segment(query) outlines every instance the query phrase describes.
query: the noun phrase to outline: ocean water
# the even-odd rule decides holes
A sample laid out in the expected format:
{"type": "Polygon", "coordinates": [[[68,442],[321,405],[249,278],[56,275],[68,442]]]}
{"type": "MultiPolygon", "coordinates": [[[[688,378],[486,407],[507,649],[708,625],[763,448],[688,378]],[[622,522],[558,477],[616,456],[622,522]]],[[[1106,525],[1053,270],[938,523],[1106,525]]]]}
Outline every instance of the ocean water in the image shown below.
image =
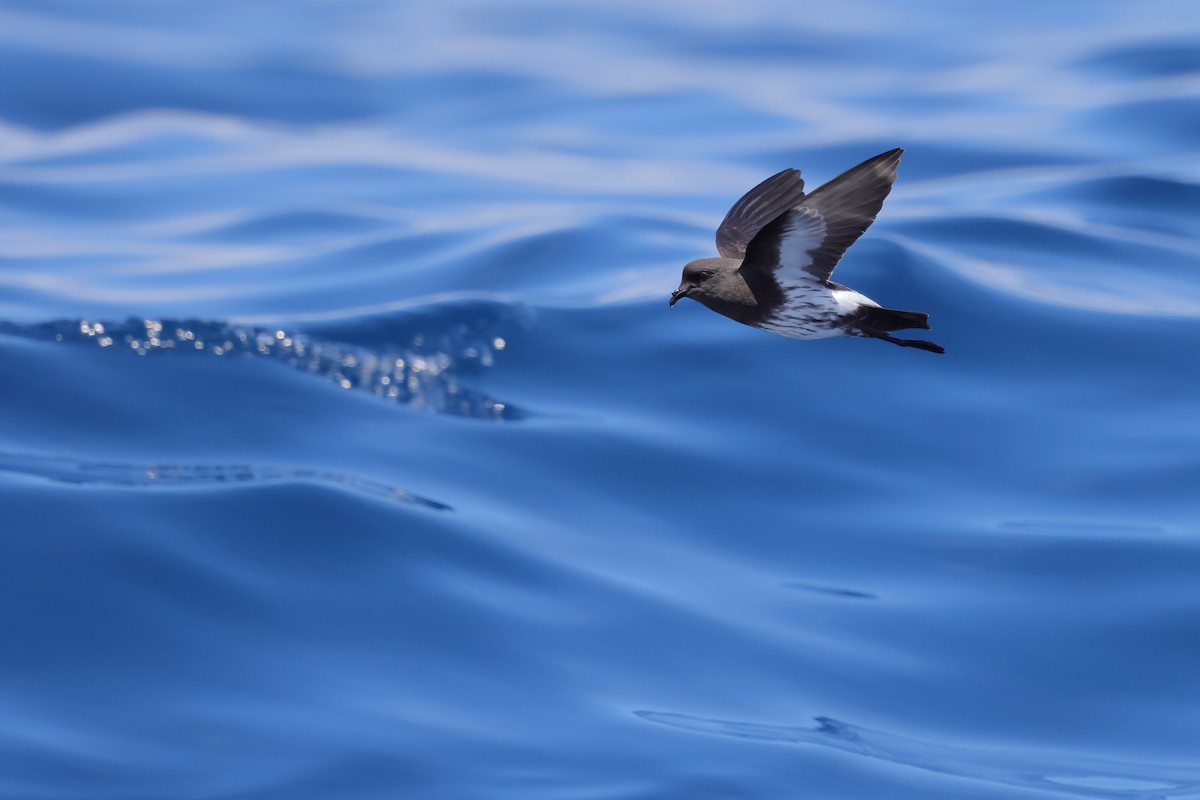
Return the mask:
{"type": "Polygon", "coordinates": [[[385,798],[467,800],[1200,798],[1200,9],[1193,1],[1015,3],[511,1],[2,0],[0,14],[0,790],[2,798],[385,798]],[[810,186],[895,145],[906,147],[899,181],[878,220],[834,276],[888,306],[928,311],[944,357],[867,340],[792,341],[738,325],[691,302],[666,307],[683,262],[713,254],[713,228],[742,191],[788,165],[801,168],[810,186]]]}

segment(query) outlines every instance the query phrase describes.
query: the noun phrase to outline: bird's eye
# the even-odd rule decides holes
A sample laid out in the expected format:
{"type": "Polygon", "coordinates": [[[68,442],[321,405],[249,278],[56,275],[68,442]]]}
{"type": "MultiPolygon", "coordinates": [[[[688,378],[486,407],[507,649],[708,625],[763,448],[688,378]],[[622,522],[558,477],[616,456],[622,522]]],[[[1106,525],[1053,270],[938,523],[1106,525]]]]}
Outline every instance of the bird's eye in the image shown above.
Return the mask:
{"type": "Polygon", "coordinates": [[[704,271],[700,272],[698,276],[699,280],[704,281],[708,280],[713,275],[712,271],[704,271]]]}

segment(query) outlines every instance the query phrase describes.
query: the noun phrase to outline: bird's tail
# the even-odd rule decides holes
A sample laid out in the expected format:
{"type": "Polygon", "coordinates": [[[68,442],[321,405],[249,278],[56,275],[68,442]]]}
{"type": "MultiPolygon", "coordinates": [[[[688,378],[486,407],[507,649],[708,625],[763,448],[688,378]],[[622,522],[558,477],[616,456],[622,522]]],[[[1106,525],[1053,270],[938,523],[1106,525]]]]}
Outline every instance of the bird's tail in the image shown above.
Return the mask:
{"type": "Polygon", "coordinates": [[[892,331],[915,328],[929,329],[927,313],[888,309],[877,307],[865,307],[861,309],[858,330],[862,335],[883,340],[904,347],[912,347],[939,354],[945,352],[943,347],[929,341],[900,339],[889,335],[892,331]]]}
{"type": "Polygon", "coordinates": [[[920,312],[906,311],[869,306],[864,306],[860,312],[861,316],[859,324],[864,330],[879,332],[889,332],[911,328],[929,329],[928,314],[920,312]]]}

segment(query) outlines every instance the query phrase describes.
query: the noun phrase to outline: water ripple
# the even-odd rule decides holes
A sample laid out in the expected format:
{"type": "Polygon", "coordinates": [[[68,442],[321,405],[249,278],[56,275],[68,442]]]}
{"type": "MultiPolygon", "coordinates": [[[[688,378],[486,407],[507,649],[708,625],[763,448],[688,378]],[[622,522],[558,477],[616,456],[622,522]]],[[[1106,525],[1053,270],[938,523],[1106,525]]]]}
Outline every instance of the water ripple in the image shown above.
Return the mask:
{"type": "MultiPolygon", "coordinates": [[[[497,354],[507,346],[506,339],[491,329],[489,317],[464,315],[431,329],[393,321],[388,327],[401,333],[390,341],[376,336],[358,344],[318,337],[300,331],[196,320],[130,318],[123,322],[64,320],[27,324],[0,321],[0,334],[108,349],[141,356],[176,355],[267,358],[330,381],[344,389],[364,391],[380,399],[422,411],[496,421],[515,420],[523,415],[510,404],[501,402],[471,385],[480,373],[493,365],[497,354]]],[[[341,331],[348,337],[373,327],[371,318],[355,321],[341,331]]]]}
{"type": "Polygon", "coordinates": [[[311,482],[341,487],[357,493],[396,502],[412,504],[435,510],[450,510],[450,506],[383,482],[340,471],[236,464],[125,463],[50,457],[0,451],[0,471],[30,476],[61,483],[110,487],[191,487],[232,484],[287,482],[311,482]]]}
{"type": "Polygon", "coordinates": [[[991,749],[972,749],[917,740],[860,727],[826,717],[817,717],[815,727],[785,726],[707,718],[677,713],[643,710],[633,714],[648,721],[696,732],[773,743],[820,745],[876,759],[939,773],[999,784],[1108,800],[1159,800],[1200,795],[1200,768],[1171,765],[1130,764],[1112,760],[1064,754],[1059,760],[1049,760],[1043,752],[1032,753],[991,749]]]}

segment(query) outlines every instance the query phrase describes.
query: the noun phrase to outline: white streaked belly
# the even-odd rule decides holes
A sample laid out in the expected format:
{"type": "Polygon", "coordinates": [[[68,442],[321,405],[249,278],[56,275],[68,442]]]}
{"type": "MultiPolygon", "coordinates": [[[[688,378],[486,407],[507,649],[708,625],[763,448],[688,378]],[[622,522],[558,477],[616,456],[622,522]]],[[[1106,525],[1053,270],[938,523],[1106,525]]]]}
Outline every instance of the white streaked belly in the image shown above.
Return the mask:
{"type": "Polygon", "coordinates": [[[878,306],[875,302],[854,290],[846,289],[830,289],[825,286],[806,282],[801,284],[780,285],[786,300],[782,306],[767,320],[759,325],[764,329],[783,336],[800,339],[814,339],[829,338],[844,335],[847,318],[863,306],[878,306]]]}

